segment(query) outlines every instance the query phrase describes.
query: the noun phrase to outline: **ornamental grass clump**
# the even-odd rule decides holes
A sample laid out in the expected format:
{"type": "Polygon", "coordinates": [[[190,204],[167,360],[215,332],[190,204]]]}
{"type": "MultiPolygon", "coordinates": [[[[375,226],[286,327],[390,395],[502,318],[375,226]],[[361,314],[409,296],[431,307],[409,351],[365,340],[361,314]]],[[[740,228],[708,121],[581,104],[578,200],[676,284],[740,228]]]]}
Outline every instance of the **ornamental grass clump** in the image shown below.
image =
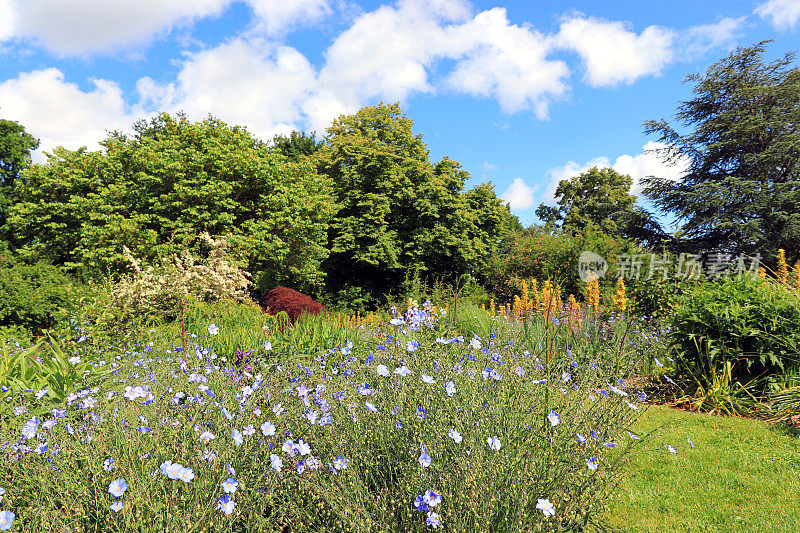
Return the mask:
{"type": "Polygon", "coordinates": [[[5,490],[0,509],[19,531],[126,531],[140,529],[163,531],[424,531],[432,529],[459,531],[552,531],[584,528],[596,522],[607,495],[619,479],[625,454],[640,438],[628,430],[642,408],[642,398],[626,387],[620,368],[575,345],[569,350],[559,338],[537,338],[520,327],[511,339],[513,324],[485,335],[448,335],[443,322],[422,309],[411,309],[382,328],[349,330],[352,337],[318,355],[294,351],[269,359],[254,357],[264,346],[241,346],[238,358],[218,355],[210,346],[223,329],[215,323],[192,331],[193,344],[183,345],[180,338],[157,338],[128,347],[108,346],[104,354],[113,373],[95,387],[76,387],[59,407],[32,417],[29,408],[36,391],[21,391],[8,402],[15,416],[3,423],[0,451],[0,486],[5,490]]]}

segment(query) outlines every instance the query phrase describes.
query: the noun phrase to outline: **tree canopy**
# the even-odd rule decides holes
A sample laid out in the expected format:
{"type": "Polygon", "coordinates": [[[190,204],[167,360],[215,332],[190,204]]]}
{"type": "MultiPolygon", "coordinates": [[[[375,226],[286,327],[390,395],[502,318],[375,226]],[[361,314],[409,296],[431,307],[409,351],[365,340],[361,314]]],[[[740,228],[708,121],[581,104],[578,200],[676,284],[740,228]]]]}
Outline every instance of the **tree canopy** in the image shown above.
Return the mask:
{"type": "Polygon", "coordinates": [[[239,262],[266,286],[287,283],[306,288],[320,285],[323,279],[318,265],[326,256],[327,225],[334,211],[329,181],[308,161],[290,161],[284,156],[271,150],[244,129],[212,118],[194,124],[181,115],[173,117],[165,113],[148,122],[136,123],[132,137],[116,132],[101,142],[104,151],[54,149],[46,165],[35,165],[23,173],[15,188],[16,204],[11,208],[8,223],[22,255],[37,256],[93,276],[123,269],[122,246],[128,246],[136,256],[147,259],[167,255],[183,244],[195,252],[202,245],[198,236],[205,231],[213,235],[232,234],[232,249],[239,262]]]}
{"type": "Polygon", "coordinates": [[[682,249],[699,252],[717,250],[774,257],[777,248],[783,248],[797,256],[800,246],[800,70],[795,66],[793,53],[768,63],[764,63],[766,41],[752,46],[738,49],[709,67],[705,73],[689,75],[685,81],[694,83],[693,98],[680,103],[675,118],[677,123],[675,127],[663,119],[645,122],[646,133],[657,134],[666,147],[660,151],[666,162],[688,161],[688,170],[679,182],[655,176],[644,180],[644,192],[663,212],[673,212],[682,223],[682,249]]]}
{"type": "Polygon", "coordinates": [[[4,224],[8,213],[8,209],[12,202],[11,191],[20,172],[31,164],[31,152],[39,147],[39,141],[25,131],[24,127],[16,122],[0,118],[0,229],[4,224]]]}
{"type": "Polygon", "coordinates": [[[330,255],[324,263],[329,289],[341,298],[373,304],[386,295],[400,293],[407,276],[417,274],[428,280],[439,278],[451,279],[479,267],[492,251],[499,236],[511,224],[512,216],[503,202],[497,198],[490,184],[464,194],[463,189],[469,176],[458,163],[445,157],[435,165],[429,161],[429,153],[420,135],[412,133],[413,122],[402,113],[399,104],[364,107],[354,115],[338,117],[328,129],[323,146],[316,154],[319,170],[331,178],[339,211],[329,230],[330,255]]]}
{"type": "Polygon", "coordinates": [[[576,176],[559,182],[554,195],[557,200],[557,207],[540,204],[535,213],[543,221],[546,227],[551,229],[558,228],[571,233],[580,233],[590,230],[633,239],[641,243],[653,245],[660,243],[666,236],[660,226],[647,211],[636,205],[636,197],[630,193],[632,182],[631,176],[621,174],[611,168],[602,168],[594,167],[576,176]]]}

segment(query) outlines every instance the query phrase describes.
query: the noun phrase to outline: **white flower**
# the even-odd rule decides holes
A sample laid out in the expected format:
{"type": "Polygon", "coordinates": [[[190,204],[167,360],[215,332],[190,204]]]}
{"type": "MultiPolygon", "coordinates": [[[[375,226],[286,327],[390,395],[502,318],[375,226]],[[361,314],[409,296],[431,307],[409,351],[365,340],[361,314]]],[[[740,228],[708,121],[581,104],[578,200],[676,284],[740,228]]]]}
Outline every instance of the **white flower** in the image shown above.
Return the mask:
{"type": "Polygon", "coordinates": [[[551,410],[551,411],[547,416],[548,421],[550,422],[552,427],[553,427],[557,426],[560,422],[560,416],[556,412],[551,410]]]}
{"type": "Polygon", "coordinates": [[[495,436],[487,438],[487,443],[492,450],[499,451],[501,448],[501,443],[498,437],[495,436]]]}
{"type": "Polygon", "coordinates": [[[448,381],[445,385],[445,390],[448,396],[452,397],[455,394],[456,390],[455,385],[452,381],[448,381]]]}
{"type": "Polygon", "coordinates": [[[462,441],[462,437],[460,433],[456,430],[451,428],[448,433],[449,437],[453,439],[457,444],[461,442],[462,441]]]}
{"type": "Polygon", "coordinates": [[[264,436],[274,436],[276,431],[275,425],[268,421],[267,421],[261,425],[260,428],[264,436]]]}
{"type": "Polygon", "coordinates": [[[277,455],[273,453],[273,454],[270,455],[271,464],[271,468],[275,470],[279,473],[281,472],[281,469],[283,465],[281,458],[277,455]]]}
{"type": "Polygon", "coordinates": [[[537,503],[536,508],[542,511],[545,517],[551,516],[555,516],[556,512],[552,503],[547,499],[538,499],[537,503]]]}
{"type": "Polygon", "coordinates": [[[390,374],[389,370],[387,366],[381,364],[377,366],[377,372],[380,376],[384,377],[388,377],[390,374]]]}
{"type": "Polygon", "coordinates": [[[397,368],[394,372],[399,375],[404,377],[410,374],[412,372],[404,365],[402,366],[397,368]]]}
{"type": "Polygon", "coordinates": [[[70,358],[69,357],[68,361],[70,364],[75,365],[79,364],[81,362],[81,358],[78,356],[74,356],[70,358]]]}
{"type": "Polygon", "coordinates": [[[431,376],[424,374],[422,374],[421,377],[421,381],[422,381],[427,384],[434,384],[435,382],[434,378],[431,377],[431,376]]]}
{"type": "Polygon", "coordinates": [[[209,334],[212,335],[218,335],[219,331],[219,327],[212,323],[207,328],[209,334]]]}

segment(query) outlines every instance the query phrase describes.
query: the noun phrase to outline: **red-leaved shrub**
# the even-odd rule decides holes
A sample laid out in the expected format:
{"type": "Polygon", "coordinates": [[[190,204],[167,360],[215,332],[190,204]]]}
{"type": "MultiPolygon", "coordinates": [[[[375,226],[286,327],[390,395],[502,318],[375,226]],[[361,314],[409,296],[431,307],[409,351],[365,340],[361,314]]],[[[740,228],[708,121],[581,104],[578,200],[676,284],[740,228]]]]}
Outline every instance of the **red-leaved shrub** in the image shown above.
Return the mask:
{"type": "Polygon", "coordinates": [[[321,304],[308,296],[292,289],[280,286],[266,293],[262,300],[262,308],[267,312],[274,315],[282,311],[286,312],[293,324],[304,311],[315,315],[325,311],[325,307],[321,304]]]}

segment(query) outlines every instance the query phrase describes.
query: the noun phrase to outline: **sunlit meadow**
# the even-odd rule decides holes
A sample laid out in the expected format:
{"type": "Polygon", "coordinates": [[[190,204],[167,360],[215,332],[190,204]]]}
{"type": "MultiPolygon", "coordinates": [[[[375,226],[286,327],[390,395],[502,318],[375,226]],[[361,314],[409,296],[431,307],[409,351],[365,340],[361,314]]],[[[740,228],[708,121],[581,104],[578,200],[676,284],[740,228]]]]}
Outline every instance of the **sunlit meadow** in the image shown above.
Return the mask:
{"type": "Polygon", "coordinates": [[[200,315],[184,324],[182,334],[168,328],[141,331],[128,345],[96,344],[77,330],[71,339],[53,339],[34,348],[8,346],[6,355],[61,362],[75,384],[61,398],[47,382],[37,389],[6,389],[2,428],[0,530],[27,531],[418,531],[436,529],[451,531],[581,530],[595,523],[623,472],[625,454],[641,440],[631,429],[645,397],[625,384],[628,375],[662,349],[658,336],[640,323],[622,319],[602,323],[587,314],[577,328],[564,313],[522,318],[493,316],[477,307],[462,306],[458,319],[427,303],[390,314],[381,324],[352,327],[336,319],[306,317],[294,327],[254,316],[240,322],[200,315]]]}

